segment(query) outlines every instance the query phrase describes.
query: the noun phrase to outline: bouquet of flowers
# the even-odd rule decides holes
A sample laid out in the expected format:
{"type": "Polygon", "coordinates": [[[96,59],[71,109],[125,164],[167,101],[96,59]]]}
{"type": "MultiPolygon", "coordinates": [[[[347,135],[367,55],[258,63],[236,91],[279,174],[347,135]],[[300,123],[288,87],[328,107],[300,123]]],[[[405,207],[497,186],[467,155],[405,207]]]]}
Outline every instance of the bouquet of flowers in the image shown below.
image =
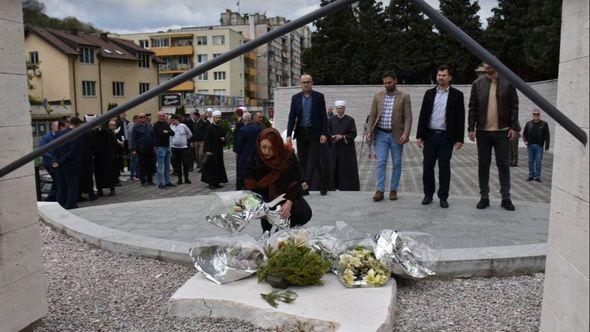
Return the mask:
{"type": "Polygon", "coordinates": [[[218,284],[223,284],[249,277],[257,271],[259,265],[263,263],[264,257],[262,251],[257,242],[251,237],[247,235],[240,235],[238,236],[226,236],[197,240],[195,246],[189,252],[198,271],[203,273],[205,277],[218,284]]]}
{"type": "Polygon", "coordinates": [[[436,274],[430,269],[437,262],[437,251],[433,250],[434,244],[434,237],[426,233],[410,232],[397,232],[392,230],[384,229],[377,236],[377,242],[375,248],[375,255],[378,260],[390,268],[393,274],[400,277],[417,279],[436,274]]]}
{"type": "Polygon", "coordinates": [[[373,251],[361,246],[356,246],[342,253],[338,256],[337,269],[340,281],[348,288],[369,287],[380,287],[387,283],[391,274],[390,270],[375,258],[373,251]]]}
{"type": "Polygon", "coordinates": [[[254,218],[259,218],[266,215],[268,209],[260,196],[250,191],[233,191],[231,192],[223,192],[214,194],[219,198],[213,204],[209,212],[206,217],[207,221],[224,229],[232,234],[240,231],[254,218]]]}

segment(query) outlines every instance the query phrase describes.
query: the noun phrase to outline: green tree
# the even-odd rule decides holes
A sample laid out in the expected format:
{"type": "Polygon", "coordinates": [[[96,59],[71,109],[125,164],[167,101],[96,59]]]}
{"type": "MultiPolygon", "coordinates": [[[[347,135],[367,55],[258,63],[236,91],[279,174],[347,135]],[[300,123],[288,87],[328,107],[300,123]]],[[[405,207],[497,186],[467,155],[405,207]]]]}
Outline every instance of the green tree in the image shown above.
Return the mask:
{"type": "MultiPolygon", "coordinates": [[[[476,77],[475,69],[481,64],[481,60],[470,51],[462,45],[446,31],[442,30],[436,40],[436,48],[434,54],[434,60],[440,64],[445,64],[454,69],[453,83],[471,83],[476,77]]],[[[480,18],[477,14],[480,9],[478,1],[471,2],[470,0],[440,0],[440,12],[466,33],[477,41],[481,41],[482,33],[480,18]]]]}
{"type": "Polygon", "coordinates": [[[350,38],[356,51],[352,54],[348,55],[351,59],[351,63],[349,71],[350,75],[350,81],[356,84],[372,84],[381,80],[381,73],[379,69],[379,63],[383,57],[381,45],[384,43],[384,37],[383,30],[385,22],[384,21],[382,4],[373,0],[360,0],[358,6],[353,10],[356,20],[352,22],[354,28],[350,38]]]}
{"type": "Polygon", "coordinates": [[[71,16],[67,17],[62,20],[50,17],[45,14],[45,5],[41,2],[37,0],[22,0],[23,16],[23,20],[25,24],[42,28],[50,28],[75,32],[94,33],[98,33],[103,32],[88,23],[80,22],[77,18],[71,16]]]}
{"type": "Polygon", "coordinates": [[[435,68],[433,51],[435,38],[432,21],[426,18],[422,12],[409,0],[391,0],[390,4],[385,8],[384,15],[385,19],[384,32],[384,43],[380,46],[383,50],[382,58],[378,67],[382,71],[395,69],[398,75],[398,82],[403,83],[431,83],[431,73],[435,68]]]}
{"type": "MultiPolygon", "coordinates": [[[[350,70],[352,54],[357,51],[350,38],[353,33],[354,25],[351,24],[355,19],[352,8],[348,6],[315,22],[316,30],[312,33],[311,40],[312,46],[304,51],[302,55],[303,71],[312,75],[316,84],[351,84],[355,82],[351,78],[350,70]]],[[[325,6],[334,0],[321,0],[321,6],[325,6]]]]}

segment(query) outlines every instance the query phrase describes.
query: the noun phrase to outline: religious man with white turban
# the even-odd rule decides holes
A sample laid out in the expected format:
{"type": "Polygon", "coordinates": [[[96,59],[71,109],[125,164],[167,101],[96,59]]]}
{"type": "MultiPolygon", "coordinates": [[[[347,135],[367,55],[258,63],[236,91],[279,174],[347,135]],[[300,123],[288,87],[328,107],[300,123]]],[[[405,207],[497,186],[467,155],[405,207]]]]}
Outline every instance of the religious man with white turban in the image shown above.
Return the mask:
{"type": "Polygon", "coordinates": [[[332,143],[330,150],[330,187],[335,190],[338,189],[342,191],[359,191],[360,187],[356,154],[355,142],[354,141],[357,135],[356,126],[355,122],[353,118],[345,114],[346,104],[345,100],[337,100],[334,105],[336,109],[336,114],[332,117],[328,119],[328,130],[332,143]]]}
{"type": "Polygon", "coordinates": [[[203,163],[201,181],[208,184],[208,188],[214,190],[222,187],[220,183],[227,183],[228,181],[224,164],[223,151],[223,147],[225,143],[225,138],[226,134],[220,124],[222,112],[218,110],[214,110],[212,113],[211,122],[206,129],[204,141],[204,145],[205,159],[203,163]]]}

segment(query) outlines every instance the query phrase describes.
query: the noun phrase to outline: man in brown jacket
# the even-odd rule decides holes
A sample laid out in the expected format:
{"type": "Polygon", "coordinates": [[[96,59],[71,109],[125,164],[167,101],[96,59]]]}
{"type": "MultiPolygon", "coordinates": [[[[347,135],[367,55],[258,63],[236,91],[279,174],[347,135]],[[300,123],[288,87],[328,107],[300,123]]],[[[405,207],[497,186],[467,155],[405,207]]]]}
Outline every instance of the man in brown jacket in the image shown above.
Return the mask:
{"type": "Polygon", "coordinates": [[[494,149],[499,176],[501,190],[500,191],[502,199],[501,206],[510,211],[516,210],[510,198],[510,183],[509,152],[510,140],[515,140],[520,130],[518,118],[518,97],[515,89],[506,79],[502,77],[488,64],[484,63],[485,74],[473,82],[470,97],[468,119],[468,134],[471,141],[477,140],[478,158],[478,175],[481,199],[477,205],[477,209],[486,209],[489,205],[489,176],[492,148],[494,149]]]}
{"type": "Polygon", "coordinates": [[[383,74],[383,82],[385,90],[375,94],[369,114],[367,125],[367,142],[374,141],[377,159],[376,174],[376,191],[373,197],[373,201],[380,201],[384,199],[386,168],[389,154],[391,153],[393,166],[390,187],[389,200],[397,200],[397,193],[401,178],[403,145],[409,141],[410,130],[412,122],[411,103],[409,94],[396,89],[397,80],[397,76],[395,72],[391,71],[383,74]]]}

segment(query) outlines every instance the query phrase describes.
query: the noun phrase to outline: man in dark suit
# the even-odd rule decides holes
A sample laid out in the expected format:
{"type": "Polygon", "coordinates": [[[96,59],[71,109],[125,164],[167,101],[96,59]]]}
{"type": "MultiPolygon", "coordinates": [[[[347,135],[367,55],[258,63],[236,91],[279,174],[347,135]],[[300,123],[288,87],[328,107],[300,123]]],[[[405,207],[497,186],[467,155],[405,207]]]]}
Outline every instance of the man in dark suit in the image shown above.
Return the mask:
{"type": "Polygon", "coordinates": [[[462,92],[450,86],[452,79],[452,69],[446,66],[440,66],[437,70],[437,87],[426,91],[423,99],[416,136],[418,147],[423,148],[423,179],[424,197],[422,201],[423,206],[429,204],[433,201],[433,197],[436,187],[434,169],[438,159],[439,177],[439,184],[438,195],[441,208],[449,208],[448,200],[451,171],[450,164],[453,148],[457,150],[463,146],[464,138],[465,114],[464,98],[462,92]]]}
{"type": "Polygon", "coordinates": [[[251,113],[245,112],[242,117],[243,127],[239,129],[237,134],[236,145],[237,164],[236,171],[236,190],[242,190],[245,188],[244,181],[244,176],[251,156],[256,148],[258,136],[263,129],[260,125],[253,121],[251,113]]]}
{"type": "Polygon", "coordinates": [[[320,182],[320,191],[321,195],[327,195],[327,166],[322,162],[321,153],[321,146],[327,142],[328,135],[326,109],[324,95],[312,89],[313,81],[312,76],[305,74],[300,77],[301,92],[294,95],[292,97],[287,129],[287,142],[291,143],[291,138],[294,130],[293,138],[297,140],[297,154],[302,176],[302,188],[304,195],[308,194],[311,175],[314,170],[319,173],[318,175],[320,182]]]}

